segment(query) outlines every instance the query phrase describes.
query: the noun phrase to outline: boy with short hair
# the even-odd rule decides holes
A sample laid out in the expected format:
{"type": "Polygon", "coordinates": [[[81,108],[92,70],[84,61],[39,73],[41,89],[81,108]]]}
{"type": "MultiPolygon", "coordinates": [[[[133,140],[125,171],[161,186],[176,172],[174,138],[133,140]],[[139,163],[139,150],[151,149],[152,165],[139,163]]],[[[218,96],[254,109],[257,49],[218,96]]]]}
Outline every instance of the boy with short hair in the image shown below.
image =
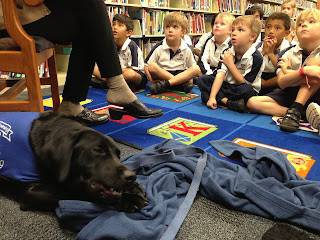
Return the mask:
{"type": "Polygon", "coordinates": [[[247,105],[252,111],[269,115],[284,117],[280,125],[280,129],[284,131],[293,132],[298,130],[302,112],[310,101],[320,104],[320,93],[319,89],[320,85],[320,11],[316,9],[306,9],[297,17],[297,26],[296,31],[299,41],[296,46],[292,46],[280,56],[278,64],[277,74],[279,78],[277,83],[282,89],[276,92],[271,92],[264,96],[253,97],[249,100],[247,105]]]}
{"type": "Polygon", "coordinates": [[[192,51],[182,39],[186,32],[188,24],[186,16],[179,12],[171,12],[164,18],[165,38],[152,48],[145,61],[145,71],[151,83],[149,87],[151,94],[155,94],[171,90],[182,91],[186,93],[190,92],[195,85],[191,82],[194,77],[200,75],[200,69],[196,62],[192,51]]]}
{"type": "MultiPolygon", "coordinates": [[[[129,86],[133,90],[140,89],[144,89],[148,80],[144,72],[144,62],[141,49],[137,45],[136,43],[129,38],[133,32],[133,22],[131,18],[124,14],[116,14],[113,19],[112,26],[113,33],[114,37],[118,50],[118,54],[124,77],[129,86]]],[[[100,78],[101,76],[97,65],[96,64],[93,74],[96,78],[92,78],[91,85],[94,86],[98,86],[98,88],[107,88],[107,79],[100,78]]]]}
{"type": "Polygon", "coordinates": [[[296,11],[297,11],[296,2],[295,0],[284,0],[282,4],[281,5],[281,12],[285,13],[286,14],[292,19],[296,18],[295,17],[296,11]]]}
{"type": "Polygon", "coordinates": [[[263,41],[262,47],[258,49],[264,57],[264,69],[262,73],[261,80],[261,90],[259,94],[263,95],[274,90],[274,89],[279,88],[278,83],[277,84],[278,78],[275,69],[278,59],[280,52],[287,48],[291,46],[289,42],[284,38],[289,34],[290,30],[291,21],[288,15],[284,13],[276,12],[268,17],[266,21],[265,28],[265,37],[263,41]]]}
{"type": "Polygon", "coordinates": [[[264,13],[263,9],[259,6],[256,5],[252,6],[250,8],[246,9],[245,14],[246,15],[252,15],[258,19],[262,20],[264,13]]]}
{"type": "Polygon", "coordinates": [[[215,79],[212,86],[210,96],[208,102],[206,103],[209,108],[216,109],[218,103],[222,103],[227,106],[228,109],[240,112],[245,112],[245,106],[248,100],[259,92],[261,85],[261,75],[263,67],[263,58],[261,54],[253,45],[261,30],[261,21],[250,15],[237,17],[232,24],[232,30],[231,37],[232,47],[221,54],[221,58],[215,79]]]}
{"type": "Polygon", "coordinates": [[[209,99],[210,94],[212,85],[216,75],[216,72],[220,57],[224,50],[231,47],[231,40],[230,35],[232,28],[232,24],[235,18],[231,13],[224,12],[218,14],[216,18],[212,29],[213,29],[214,36],[206,41],[204,49],[199,59],[198,64],[201,70],[204,75],[200,76],[197,80],[198,85],[202,94],[201,93],[202,102],[206,104],[209,99]]]}
{"type": "MultiPolygon", "coordinates": [[[[255,17],[256,18],[261,21],[263,19],[264,13],[263,9],[259,6],[255,5],[253,5],[245,11],[245,15],[251,15],[255,17]]],[[[254,44],[253,42],[253,44],[257,49],[261,44],[261,43],[264,38],[264,34],[262,31],[257,38],[254,44]]]]}

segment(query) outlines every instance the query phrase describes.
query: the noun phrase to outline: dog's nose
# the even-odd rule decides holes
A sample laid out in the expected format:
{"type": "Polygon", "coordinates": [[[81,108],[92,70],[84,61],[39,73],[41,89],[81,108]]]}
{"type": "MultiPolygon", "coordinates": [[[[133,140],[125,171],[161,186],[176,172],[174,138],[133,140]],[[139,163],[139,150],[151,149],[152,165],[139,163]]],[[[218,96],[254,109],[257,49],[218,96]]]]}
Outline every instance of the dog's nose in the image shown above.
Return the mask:
{"type": "Polygon", "coordinates": [[[127,182],[134,182],[136,179],[136,174],[133,172],[129,170],[126,170],[124,173],[124,177],[127,182]]]}

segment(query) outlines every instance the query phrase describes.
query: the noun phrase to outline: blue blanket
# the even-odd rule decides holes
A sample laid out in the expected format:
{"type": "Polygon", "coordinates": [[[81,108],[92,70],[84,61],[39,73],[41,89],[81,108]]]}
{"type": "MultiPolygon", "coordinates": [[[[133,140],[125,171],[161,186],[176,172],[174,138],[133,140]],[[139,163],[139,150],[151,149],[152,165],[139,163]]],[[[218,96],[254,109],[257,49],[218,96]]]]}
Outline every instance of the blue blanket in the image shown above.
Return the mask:
{"type": "MultiPolygon", "coordinates": [[[[247,148],[229,141],[218,140],[210,142],[214,148],[227,156],[239,155],[244,163],[244,167],[219,159],[210,154],[206,154],[207,158],[207,164],[202,177],[199,193],[211,200],[223,204],[238,210],[247,212],[269,218],[276,218],[310,228],[320,232],[320,182],[307,181],[296,174],[293,166],[288,162],[283,154],[277,151],[258,147],[254,148],[247,148]]],[[[142,161],[142,167],[136,170],[137,180],[146,190],[149,204],[138,213],[129,213],[119,212],[112,208],[87,202],[70,200],[60,201],[56,213],[63,222],[78,231],[77,239],[100,239],[104,238],[127,239],[160,239],[166,230],[179,209],[188,191],[199,158],[203,156],[196,147],[194,153],[188,151],[184,153],[183,148],[187,148],[187,146],[175,140],[166,140],[158,144],[149,147],[136,154],[122,160],[123,164],[134,165],[142,161]],[[159,163],[148,164],[148,158],[154,158],[156,154],[160,159],[159,163]],[[173,153],[168,158],[168,151],[173,153]]]]}

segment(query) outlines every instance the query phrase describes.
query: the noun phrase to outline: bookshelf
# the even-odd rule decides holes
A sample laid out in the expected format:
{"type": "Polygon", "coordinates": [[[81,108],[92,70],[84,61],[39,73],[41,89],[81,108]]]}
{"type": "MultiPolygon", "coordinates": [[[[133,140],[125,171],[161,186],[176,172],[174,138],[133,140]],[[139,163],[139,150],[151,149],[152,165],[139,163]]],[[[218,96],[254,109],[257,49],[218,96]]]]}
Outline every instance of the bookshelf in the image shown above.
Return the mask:
{"type": "MultiPolygon", "coordinates": [[[[199,37],[205,33],[212,30],[210,24],[212,15],[218,13],[220,8],[219,4],[221,0],[105,0],[105,4],[109,13],[109,17],[111,21],[114,15],[118,13],[123,13],[129,15],[133,19],[134,27],[133,34],[130,39],[134,40],[141,48],[145,58],[153,46],[154,45],[165,37],[164,32],[163,19],[170,11],[180,11],[188,18],[188,29],[187,33],[195,43],[199,37]]],[[[228,1],[235,2],[235,0],[225,0],[223,1],[228,1]]],[[[245,1],[243,0],[236,0],[237,1],[245,1]]]]}
{"type": "MultiPolygon", "coordinates": [[[[261,7],[264,11],[265,13],[264,18],[266,18],[270,15],[275,12],[280,12],[281,10],[281,8],[280,7],[283,1],[284,0],[253,0],[250,2],[251,1],[247,1],[247,6],[252,5],[257,5],[261,7]]],[[[297,11],[296,16],[298,16],[299,12],[306,9],[313,8],[317,8],[317,0],[296,0],[297,4],[297,11]]]]}

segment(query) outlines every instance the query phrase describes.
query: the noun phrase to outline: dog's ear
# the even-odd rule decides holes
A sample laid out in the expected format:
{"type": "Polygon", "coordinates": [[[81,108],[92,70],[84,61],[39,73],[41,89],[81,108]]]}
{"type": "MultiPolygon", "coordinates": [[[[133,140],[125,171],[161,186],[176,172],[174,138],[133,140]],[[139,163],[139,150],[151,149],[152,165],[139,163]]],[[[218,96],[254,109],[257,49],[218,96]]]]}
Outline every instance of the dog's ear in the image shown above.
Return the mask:
{"type": "Polygon", "coordinates": [[[75,145],[78,140],[81,131],[77,130],[71,130],[64,134],[60,134],[47,140],[42,149],[40,155],[41,163],[38,163],[46,170],[47,174],[51,174],[58,183],[65,181],[68,176],[71,167],[73,150],[75,145]]]}

